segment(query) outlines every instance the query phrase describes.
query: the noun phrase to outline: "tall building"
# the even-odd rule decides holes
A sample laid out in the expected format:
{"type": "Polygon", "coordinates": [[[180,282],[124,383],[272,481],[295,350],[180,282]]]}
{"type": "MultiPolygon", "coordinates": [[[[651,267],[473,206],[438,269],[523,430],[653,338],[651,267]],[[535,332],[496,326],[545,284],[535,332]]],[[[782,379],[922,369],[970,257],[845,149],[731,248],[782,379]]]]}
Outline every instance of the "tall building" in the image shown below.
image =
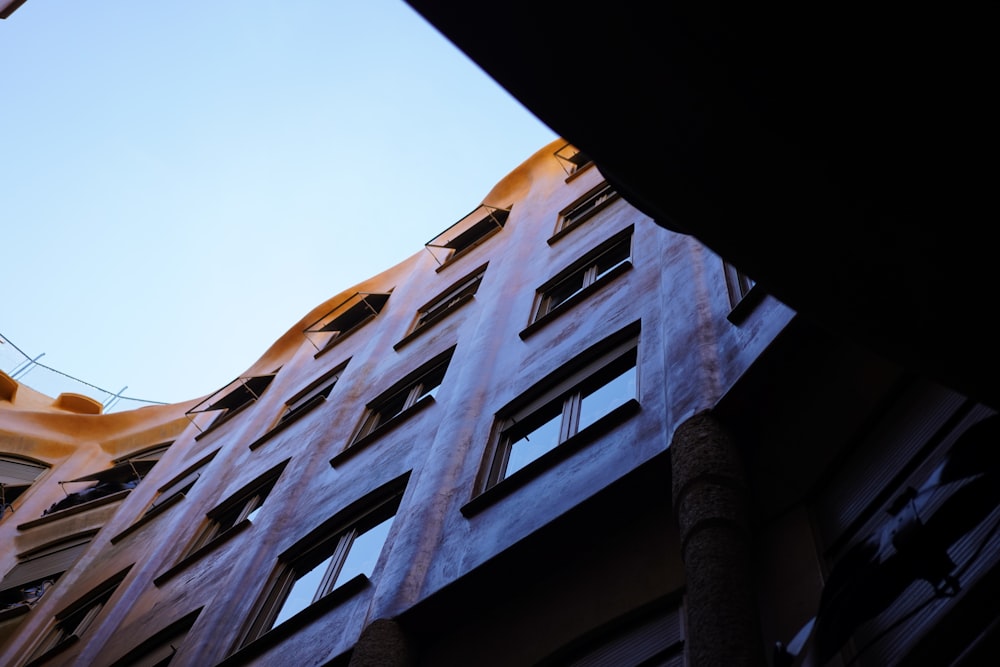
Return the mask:
{"type": "Polygon", "coordinates": [[[1000,486],[995,478],[997,418],[991,408],[814,325],[692,236],[666,229],[627,201],[586,154],[560,140],[542,148],[497,184],[471,211],[401,263],[330,298],[296,323],[239,377],[207,397],[110,414],[84,395],[48,397],[0,374],[0,663],[12,667],[71,665],[118,667],[145,665],[526,666],[979,664],[996,646],[1000,486]]]}

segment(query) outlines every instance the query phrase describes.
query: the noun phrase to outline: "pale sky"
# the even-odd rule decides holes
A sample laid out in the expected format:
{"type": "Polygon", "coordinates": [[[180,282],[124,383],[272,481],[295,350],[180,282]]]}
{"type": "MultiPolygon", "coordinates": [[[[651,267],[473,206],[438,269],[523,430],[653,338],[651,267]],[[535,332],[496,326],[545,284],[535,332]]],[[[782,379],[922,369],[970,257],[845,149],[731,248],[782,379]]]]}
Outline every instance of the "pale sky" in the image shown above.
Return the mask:
{"type": "MultiPolygon", "coordinates": [[[[104,389],[140,399],[175,403],[211,393],[242,373],[284,332],[319,303],[423,249],[424,243],[475,208],[498,181],[556,136],[401,0],[324,0],[244,1],[29,0],[0,25],[0,247],[4,280],[0,295],[0,335],[49,366],[104,389]]],[[[517,48],[494,36],[498,48],[517,48]]]]}

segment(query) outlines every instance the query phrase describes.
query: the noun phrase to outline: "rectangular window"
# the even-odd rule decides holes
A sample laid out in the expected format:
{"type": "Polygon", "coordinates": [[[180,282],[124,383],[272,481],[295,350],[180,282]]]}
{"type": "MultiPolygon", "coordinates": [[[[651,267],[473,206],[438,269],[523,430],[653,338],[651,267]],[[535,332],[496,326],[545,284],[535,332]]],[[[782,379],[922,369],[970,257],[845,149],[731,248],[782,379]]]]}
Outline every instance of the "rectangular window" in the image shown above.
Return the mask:
{"type": "Polygon", "coordinates": [[[517,472],[599,423],[637,399],[637,354],[638,336],[637,332],[623,342],[586,353],[566,367],[569,373],[535,388],[497,415],[491,459],[488,464],[483,488],[489,488],[517,472]]]}
{"type": "Polygon", "coordinates": [[[261,509],[265,500],[275,485],[287,462],[286,461],[251,483],[232,497],[207,514],[208,523],[189,549],[188,554],[193,553],[222,537],[230,531],[246,522],[251,522],[261,509]]]}
{"type": "Polygon", "coordinates": [[[170,664],[178,650],[182,647],[187,635],[202,610],[199,608],[167,626],[129,651],[126,655],[111,663],[111,667],[165,667],[170,664]]]}
{"type": "Polygon", "coordinates": [[[146,510],[145,515],[151,515],[174,503],[184,496],[194,485],[202,474],[204,469],[212,460],[219,450],[215,450],[207,456],[203,458],[159,489],[158,493],[150,507],[146,510]]]}
{"type": "Polygon", "coordinates": [[[136,487],[145,477],[169,447],[168,443],[150,448],[131,456],[117,459],[112,467],[69,480],[60,481],[62,485],[85,483],[89,486],[77,488],[42,512],[44,517],[70,508],[81,507],[98,500],[127,493],[136,487]]]}
{"type": "Polygon", "coordinates": [[[278,420],[277,425],[291,420],[327,398],[336,384],[347,365],[346,361],[314,382],[287,402],[284,410],[278,420]]]}
{"type": "Polygon", "coordinates": [[[454,347],[419,369],[369,404],[362,424],[352,443],[355,443],[382,428],[388,423],[407,413],[416,406],[433,398],[442,382],[448,367],[454,347]]]}
{"type": "Polygon", "coordinates": [[[56,615],[54,624],[33,652],[26,667],[44,662],[84,634],[110,599],[131,568],[126,568],[60,613],[56,615]]]}
{"type": "Polygon", "coordinates": [[[585,154],[572,145],[568,143],[558,149],[554,154],[568,177],[576,173],[593,164],[592,160],[585,154]]]}
{"type": "Polygon", "coordinates": [[[560,212],[558,227],[557,231],[565,231],[583,222],[618,198],[618,194],[609,184],[605,182],[591,190],[582,197],[560,212]]]}
{"type": "Polygon", "coordinates": [[[510,208],[503,209],[483,204],[478,207],[440,234],[426,243],[425,246],[438,263],[442,267],[479,244],[487,238],[503,229],[510,214],[510,208]]]}
{"type": "Polygon", "coordinates": [[[32,483],[48,469],[46,465],[20,457],[11,455],[0,455],[0,518],[2,518],[8,509],[13,512],[13,502],[29,488],[32,483]]]}
{"type": "Polygon", "coordinates": [[[92,540],[94,532],[75,536],[28,551],[21,555],[17,564],[8,572],[0,583],[0,609],[23,604],[32,604],[68,569],[75,563],[92,540]]]}
{"type": "Polygon", "coordinates": [[[485,265],[449,287],[446,291],[418,310],[418,317],[410,332],[415,331],[442,318],[467,301],[476,293],[483,278],[486,269],[485,265]]]}
{"type": "Polygon", "coordinates": [[[727,287],[731,308],[735,308],[749,293],[755,283],[748,275],[740,270],[729,262],[724,262],[725,275],[727,287]]]}
{"type": "Polygon", "coordinates": [[[382,312],[390,296],[390,293],[367,293],[357,292],[307,327],[303,332],[307,338],[319,352],[323,352],[369,322],[382,312]],[[312,337],[319,337],[321,345],[314,341],[312,337]]]}
{"type": "Polygon", "coordinates": [[[395,482],[382,488],[329,522],[283,556],[266,592],[258,614],[248,628],[243,644],[250,642],[351,582],[362,583],[371,577],[387,539],[403,493],[403,483],[395,482]]]}
{"type": "Polygon", "coordinates": [[[275,373],[265,375],[240,377],[235,379],[186,412],[189,419],[200,430],[206,431],[215,428],[227,420],[261,396],[274,379],[275,373]],[[194,421],[195,415],[211,412],[218,413],[204,430],[198,424],[194,421]]]}
{"type": "Polygon", "coordinates": [[[600,285],[631,267],[631,251],[632,227],[602,244],[586,256],[582,258],[539,288],[536,299],[536,309],[533,321],[537,321],[569,302],[582,298],[600,285]]]}

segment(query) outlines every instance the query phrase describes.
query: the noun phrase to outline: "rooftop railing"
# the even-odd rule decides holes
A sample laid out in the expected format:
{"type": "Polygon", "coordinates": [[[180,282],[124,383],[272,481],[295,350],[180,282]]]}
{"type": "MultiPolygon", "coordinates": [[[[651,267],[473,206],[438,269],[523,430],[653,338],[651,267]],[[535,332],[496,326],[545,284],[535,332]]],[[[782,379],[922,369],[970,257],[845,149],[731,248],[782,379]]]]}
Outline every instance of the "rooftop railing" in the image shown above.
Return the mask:
{"type": "Polygon", "coordinates": [[[103,413],[120,412],[150,405],[161,405],[166,403],[125,396],[126,385],[117,391],[105,389],[76,378],[40,362],[45,353],[32,356],[26,353],[0,333],[0,370],[19,383],[43,394],[55,398],[64,393],[72,393],[84,395],[100,402],[103,407],[103,413]]]}

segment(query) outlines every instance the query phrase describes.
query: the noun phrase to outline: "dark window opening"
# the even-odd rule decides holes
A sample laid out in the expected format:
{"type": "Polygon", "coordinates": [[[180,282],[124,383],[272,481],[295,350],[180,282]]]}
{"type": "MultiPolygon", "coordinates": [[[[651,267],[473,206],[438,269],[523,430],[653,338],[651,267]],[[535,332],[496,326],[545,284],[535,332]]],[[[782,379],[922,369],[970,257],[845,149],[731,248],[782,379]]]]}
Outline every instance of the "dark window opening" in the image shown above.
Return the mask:
{"type": "Polygon", "coordinates": [[[378,315],[384,308],[391,293],[364,293],[358,292],[339,304],[305,329],[304,333],[308,339],[318,351],[323,351],[364,325],[378,315]],[[323,339],[321,346],[314,341],[310,334],[323,339]]]}
{"type": "Polygon", "coordinates": [[[424,245],[441,267],[445,265],[505,227],[511,208],[503,209],[486,205],[481,205],[424,245]]]}

